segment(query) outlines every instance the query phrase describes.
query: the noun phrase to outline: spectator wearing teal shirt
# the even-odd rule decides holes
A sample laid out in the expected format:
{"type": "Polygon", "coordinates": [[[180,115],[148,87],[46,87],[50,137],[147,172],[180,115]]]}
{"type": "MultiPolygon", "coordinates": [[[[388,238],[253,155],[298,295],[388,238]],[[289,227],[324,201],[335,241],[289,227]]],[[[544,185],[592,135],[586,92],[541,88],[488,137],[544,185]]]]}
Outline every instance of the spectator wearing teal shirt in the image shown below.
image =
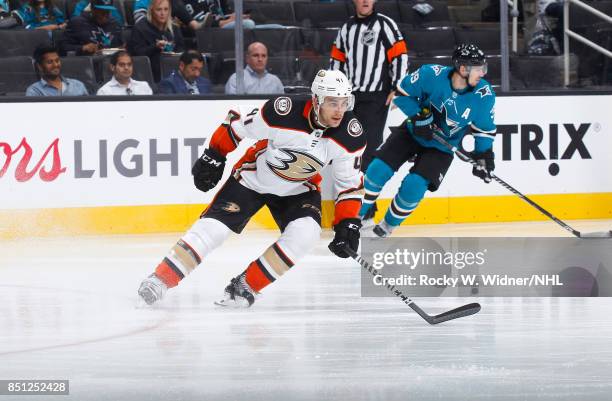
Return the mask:
{"type": "MultiPolygon", "coordinates": [[[[84,11],[91,12],[90,0],[81,0],[76,4],[72,13],[72,17],[81,15],[84,11]]],[[[125,26],[124,16],[119,12],[117,8],[111,9],[111,17],[117,21],[120,26],[125,26]]]]}
{"type": "Polygon", "coordinates": [[[28,4],[23,4],[21,8],[13,13],[21,24],[26,29],[42,29],[51,31],[57,29],[62,29],[66,27],[65,17],[62,11],[54,4],[52,0],[29,0],[28,4]]]}

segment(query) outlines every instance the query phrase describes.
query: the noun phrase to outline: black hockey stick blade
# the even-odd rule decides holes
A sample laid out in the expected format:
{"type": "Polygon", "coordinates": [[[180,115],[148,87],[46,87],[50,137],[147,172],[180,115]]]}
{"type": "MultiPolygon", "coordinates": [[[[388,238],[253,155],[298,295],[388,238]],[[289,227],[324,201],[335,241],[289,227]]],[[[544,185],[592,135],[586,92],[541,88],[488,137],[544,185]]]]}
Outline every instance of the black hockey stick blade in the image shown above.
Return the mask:
{"type": "MultiPolygon", "coordinates": [[[[395,296],[402,300],[406,304],[412,308],[417,314],[431,325],[438,324],[447,321],[476,314],[480,311],[481,307],[479,303],[471,303],[434,316],[430,316],[425,312],[413,301],[401,291],[387,286],[387,290],[395,296]]],[[[343,249],[349,256],[360,264],[363,269],[374,275],[376,275],[371,265],[348,246],[343,249]]]]}
{"type": "Polygon", "coordinates": [[[588,238],[586,239],[595,238],[612,238],[612,229],[611,231],[603,232],[582,233],[580,233],[580,238],[588,238]]]}
{"type": "Polygon", "coordinates": [[[481,309],[481,305],[477,303],[473,303],[467,304],[462,306],[442,313],[434,316],[431,316],[424,312],[419,306],[414,303],[409,304],[409,306],[426,321],[430,324],[434,325],[445,322],[451,320],[468,316],[478,313],[481,309]]]}

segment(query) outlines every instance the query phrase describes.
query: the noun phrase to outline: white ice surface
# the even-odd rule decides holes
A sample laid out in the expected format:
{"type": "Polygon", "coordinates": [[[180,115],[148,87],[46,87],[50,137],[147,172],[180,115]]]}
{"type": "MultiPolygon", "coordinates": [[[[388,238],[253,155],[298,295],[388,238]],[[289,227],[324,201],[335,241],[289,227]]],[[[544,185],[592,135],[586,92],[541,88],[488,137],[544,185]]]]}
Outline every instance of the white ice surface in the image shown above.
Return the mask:
{"type": "MultiPolygon", "coordinates": [[[[136,308],[136,290],[142,278],[149,274],[180,234],[16,240],[0,243],[0,379],[70,379],[70,396],[0,396],[1,400],[239,400],[243,401],[274,400],[575,400],[612,401],[612,300],[605,298],[583,298],[477,299],[484,307],[478,315],[431,327],[395,298],[360,298],[360,268],[352,261],[335,258],[325,249],[331,234],[326,233],[313,253],[267,289],[250,310],[228,310],[213,306],[227,282],[276,239],[277,232],[248,230],[244,235],[232,237],[154,308],[136,308]]],[[[406,235],[435,235],[436,227],[445,235],[477,235],[489,228],[492,235],[566,235],[550,222],[483,226],[454,225],[403,229],[406,235]]],[[[475,299],[429,298],[417,300],[426,311],[437,313],[475,299]]],[[[578,229],[601,230],[611,226],[609,222],[577,223],[578,229]]]]}

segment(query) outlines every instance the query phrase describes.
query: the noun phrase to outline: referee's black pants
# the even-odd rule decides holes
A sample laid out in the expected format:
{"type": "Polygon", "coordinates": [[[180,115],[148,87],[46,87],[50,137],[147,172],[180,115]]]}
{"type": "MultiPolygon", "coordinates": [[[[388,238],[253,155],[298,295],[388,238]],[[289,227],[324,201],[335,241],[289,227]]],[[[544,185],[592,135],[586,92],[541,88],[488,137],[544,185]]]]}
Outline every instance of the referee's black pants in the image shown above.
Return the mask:
{"type": "Polygon", "coordinates": [[[383,140],[383,132],[389,108],[385,103],[389,92],[354,92],[355,100],[354,112],[357,117],[363,126],[367,135],[367,146],[362,158],[362,163],[361,170],[365,173],[375,151],[381,144],[383,140]]]}

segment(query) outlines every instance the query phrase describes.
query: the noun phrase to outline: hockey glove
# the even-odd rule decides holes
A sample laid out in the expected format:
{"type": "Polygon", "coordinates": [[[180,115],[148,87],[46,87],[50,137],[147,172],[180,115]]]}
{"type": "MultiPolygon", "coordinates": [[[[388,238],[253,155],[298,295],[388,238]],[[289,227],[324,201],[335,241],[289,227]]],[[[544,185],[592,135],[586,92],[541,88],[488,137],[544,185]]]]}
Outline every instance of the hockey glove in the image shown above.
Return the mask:
{"type": "Polygon", "coordinates": [[[440,130],[434,120],[432,112],[429,109],[425,108],[422,111],[412,118],[413,124],[413,131],[415,135],[427,141],[433,140],[433,132],[439,132],[440,130]]]}
{"type": "Polygon", "coordinates": [[[472,152],[472,158],[476,161],[478,165],[473,167],[472,174],[482,179],[486,184],[492,181],[491,172],[495,169],[494,156],[494,152],[490,149],[484,152],[472,152]]]}
{"type": "Polygon", "coordinates": [[[354,218],[350,218],[339,221],[339,223],[334,226],[335,235],[328,247],[332,253],[341,258],[346,258],[350,256],[343,250],[347,246],[356,252],[359,245],[361,223],[360,219],[354,218]]]}
{"type": "Polygon", "coordinates": [[[219,153],[215,149],[207,148],[200,158],[196,161],[192,168],[192,173],[194,177],[194,183],[197,188],[202,191],[205,192],[213,188],[219,181],[223,174],[226,158],[219,153]]]}

